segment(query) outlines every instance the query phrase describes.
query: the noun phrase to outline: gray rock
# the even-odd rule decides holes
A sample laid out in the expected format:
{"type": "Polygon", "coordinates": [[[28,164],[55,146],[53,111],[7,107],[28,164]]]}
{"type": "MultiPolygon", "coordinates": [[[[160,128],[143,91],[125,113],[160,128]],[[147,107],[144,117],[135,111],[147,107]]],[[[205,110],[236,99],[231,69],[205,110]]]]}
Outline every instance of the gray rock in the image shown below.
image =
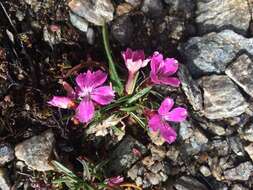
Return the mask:
{"type": "Polygon", "coordinates": [[[225,30],[218,33],[210,33],[201,37],[193,37],[180,47],[181,52],[185,58],[190,72],[194,78],[201,76],[205,74],[216,73],[223,73],[225,70],[227,65],[236,58],[236,56],[240,51],[245,50],[249,52],[249,53],[253,55],[253,38],[248,39],[230,30],[225,30]]]}
{"type": "Polygon", "coordinates": [[[189,101],[192,106],[194,110],[202,110],[203,108],[203,99],[201,91],[196,81],[193,80],[186,66],[181,64],[179,68],[178,75],[179,78],[181,82],[182,88],[189,101]]]}
{"type": "Polygon", "coordinates": [[[253,142],[253,124],[248,124],[250,125],[246,125],[242,132],[242,135],[241,133],[242,138],[248,141],[253,142]]]}
{"type": "Polygon", "coordinates": [[[53,169],[53,168],[49,163],[55,139],[54,140],[54,135],[51,130],[48,130],[41,134],[42,135],[31,137],[33,138],[28,139],[21,143],[15,146],[15,154],[17,158],[17,159],[21,160],[25,162],[27,166],[35,170],[42,171],[54,170],[53,169]]]}
{"type": "MultiPolygon", "coordinates": [[[[187,121],[184,121],[183,124],[183,126],[192,126],[193,131],[191,136],[188,137],[188,139],[184,140],[183,145],[182,143],[181,150],[184,155],[185,153],[185,157],[192,156],[197,154],[201,151],[205,150],[206,146],[208,142],[208,138],[199,130],[198,129],[193,127],[191,122],[187,121]]],[[[182,125],[181,123],[180,125],[182,125]]]]}
{"type": "Polygon", "coordinates": [[[226,140],[216,139],[214,140],[213,140],[211,144],[212,144],[212,148],[214,148],[214,149],[217,154],[217,155],[221,156],[225,156],[228,155],[229,151],[229,145],[227,141],[226,140]]]}
{"type": "Polygon", "coordinates": [[[142,2],[142,0],[126,0],[124,1],[130,4],[134,7],[136,7],[140,6],[140,5],[142,2]]]}
{"type": "Polygon", "coordinates": [[[123,45],[125,44],[129,44],[131,40],[134,30],[133,24],[129,15],[122,15],[124,16],[118,17],[113,21],[113,23],[111,29],[112,36],[123,45]]]}
{"type": "Polygon", "coordinates": [[[5,169],[4,168],[0,168],[0,189],[3,190],[10,190],[11,188],[9,180],[9,176],[8,178],[7,173],[5,169]]]}
{"type": "Polygon", "coordinates": [[[248,162],[241,163],[241,164],[234,168],[224,171],[224,176],[226,180],[237,181],[235,180],[242,181],[247,181],[249,178],[253,173],[253,167],[252,163],[248,161],[248,162]]]}
{"type": "Polygon", "coordinates": [[[133,152],[133,148],[137,149],[142,155],[146,153],[147,151],[146,147],[130,136],[127,136],[122,140],[118,146],[112,153],[110,157],[110,159],[107,165],[107,170],[105,171],[109,174],[119,174],[123,172],[125,170],[131,167],[135,162],[139,160],[139,156],[134,154],[133,152]]]}
{"type": "Polygon", "coordinates": [[[196,4],[196,1],[194,0],[164,0],[167,5],[168,3],[169,9],[170,14],[175,14],[180,15],[186,18],[191,18],[194,13],[195,8],[196,4]]]}
{"type": "Polygon", "coordinates": [[[197,13],[196,11],[197,16],[196,21],[198,25],[198,28],[201,34],[215,31],[223,29],[232,29],[236,31],[241,32],[246,35],[247,30],[248,30],[251,18],[251,16],[249,6],[247,1],[243,0],[200,0],[198,1],[197,2],[197,13]]]}
{"type": "Polygon", "coordinates": [[[206,187],[201,183],[197,180],[196,179],[189,176],[183,176],[176,180],[176,181],[174,185],[174,188],[177,190],[207,190],[207,187],[206,187]]]}
{"type": "Polygon", "coordinates": [[[161,15],[163,9],[163,5],[161,0],[144,0],[142,4],[141,10],[149,16],[152,17],[157,17],[161,15]]]}
{"type": "Polygon", "coordinates": [[[239,184],[236,184],[232,186],[231,190],[249,190],[249,189],[239,184]]]}
{"type": "Polygon", "coordinates": [[[3,165],[13,160],[14,158],[14,151],[10,144],[0,144],[0,165],[3,165]]]}
{"type": "Polygon", "coordinates": [[[244,98],[240,93],[239,90],[235,84],[227,76],[223,75],[212,75],[210,76],[202,77],[201,81],[201,85],[203,89],[204,93],[204,114],[207,118],[212,119],[220,119],[232,117],[237,116],[245,112],[248,106],[244,98]]]}
{"type": "Polygon", "coordinates": [[[244,54],[239,57],[238,57],[236,61],[230,64],[225,71],[225,73],[247,93],[251,96],[253,97],[253,62],[249,57],[248,55],[244,54]]]}
{"type": "Polygon", "coordinates": [[[73,26],[77,28],[81,31],[83,32],[87,32],[88,28],[88,21],[85,19],[72,13],[72,12],[69,13],[70,17],[70,20],[73,26]]]}
{"type": "Polygon", "coordinates": [[[189,138],[193,135],[193,131],[192,126],[188,121],[182,121],[184,122],[180,122],[179,135],[179,137],[183,140],[185,140],[189,138]]]}
{"type": "Polygon", "coordinates": [[[201,121],[203,122],[199,122],[200,126],[204,129],[207,130],[216,135],[221,136],[226,134],[226,131],[224,127],[216,123],[208,121],[201,121]]]}
{"type": "Polygon", "coordinates": [[[210,169],[206,166],[202,165],[200,168],[200,172],[206,177],[210,176],[211,174],[211,173],[210,169]]]}
{"type": "Polygon", "coordinates": [[[253,143],[248,144],[250,145],[244,147],[245,150],[248,154],[252,161],[253,161],[253,143]]]}
{"type": "Polygon", "coordinates": [[[231,136],[233,137],[229,137],[228,140],[231,148],[234,153],[239,156],[244,156],[245,154],[243,145],[240,138],[237,136],[231,136]]]}
{"type": "Polygon", "coordinates": [[[113,19],[114,7],[111,1],[109,0],[84,0],[86,1],[80,0],[73,0],[69,2],[69,6],[72,12],[90,22],[96,25],[98,25],[100,26],[107,22],[111,21],[113,19]]]}

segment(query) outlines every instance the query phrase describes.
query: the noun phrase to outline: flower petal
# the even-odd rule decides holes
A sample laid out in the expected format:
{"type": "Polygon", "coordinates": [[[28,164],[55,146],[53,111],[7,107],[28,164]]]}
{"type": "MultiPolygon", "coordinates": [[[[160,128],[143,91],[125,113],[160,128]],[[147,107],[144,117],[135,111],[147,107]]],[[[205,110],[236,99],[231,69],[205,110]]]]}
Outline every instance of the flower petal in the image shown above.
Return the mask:
{"type": "Polygon", "coordinates": [[[163,72],[166,73],[167,76],[173,75],[178,70],[179,64],[178,66],[178,61],[176,59],[172,58],[166,58],[164,62],[163,72]]]}
{"type": "Polygon", "coordinates": [[[172,128],[169,124],[165,123],[163,123],[163,124],[160,128],[160,134],[164,139],[164,140],[170,144],[174,142],[176,140],[177,134],[174,128],[172,128]]]}
{"type": "Polygon", "coordinates": [[[145,55],[143,50],[137,50],[133,52],[132,59],[134,62],[137,61],[141,60],[142,62],[145,58],[145,55]]]}
{"type": "Polygon", "coordinates": [[[92,72],[89,70],[88,69],[87,73],[83,73],[78,75],[76,78],[76,82],[81,89],[88,88],[86,87],[90,87],[94,88],[97,87],[101,85],[105,82],[107,78],[107,74],[100,70],[96,71],[97,72],[92,72]]]}
{"type": "Polygon", "coordinates": [[[165,121],[166,120],[176,122],[180,122],[185,120],[188,114],[187,115],[187,111],[186,109],[182,107],[177,107],[179,108],[176,108],[172,110],[164,116],[165,121]]]}
{"type": "Polygon", "coordinates": [[[158,113],[163,116],[168,114],[172,107],[173,107],[174,103],[173,99],[172,99],[168,97],[161,103],[161,104],[158,110],[158,113]]]}
{"type": "Polygon", "coordinates": [[[160,84],[170,85],[171,86],[175,87],[179,87],[181,82],[180,81],[178,78],[174,77],[160,76],[159,78],[160,84]]]}
{"type": "Polygon", "coordinates": [[[128,48],[127,47],[126,51],[121,53],[125,62],[129,59],[132,59],[132,55],[133,53],[132,49],[128,48]]]}
{"type": "Polygon", "coordinates": [[[106,105],[110,103],[111,103],[115,96],[114,92],[110,86],[101,86],[103,87],[99,87],[94,89],[93,90],[91,94],[91,99],[95,101],[99,104],[102,105],[106,105]]]}
{"type": "Polygon", "coordinates": [[[67,92],[67,96],[72,99],[75,99],[76,95],[76,92],[75,91],[69,83],[65,81],[62,82],[63,87],[67,92]]]}
{"type": "Polygon", "coordinates": [[[49,104],[53,106],[65,109],[69,108],[74,105],[74,103],[71,99],[71,98],[68,97],[54,96],[51,100],[47,102],[49,104]]]}
{"type": "Polygon", "coordinates": [[[79,105],[78,106],[76,110],[76,113],[75,118],[79,120],[80,122],[84,123],[88,123],[94,116],[94,105],[92,101],[91,100],[83,99],[79,105]]]}
{"type": "Polygon", "coordinates": [[[157,131],[160,127],[162,125],[162,121],[160,116],[157,114],[155,114],[155,116],[154,114],[148,122],[148,125],[151,130],[153,131],[157,131]]]}
{"type": "Polygon", "coordinates": [[[163,62],[163,55],[158,52],[154,52],[153,56],[151,58],[151,72],[153,73],[157,73],[160,67],[161,62],[163,62]]]}

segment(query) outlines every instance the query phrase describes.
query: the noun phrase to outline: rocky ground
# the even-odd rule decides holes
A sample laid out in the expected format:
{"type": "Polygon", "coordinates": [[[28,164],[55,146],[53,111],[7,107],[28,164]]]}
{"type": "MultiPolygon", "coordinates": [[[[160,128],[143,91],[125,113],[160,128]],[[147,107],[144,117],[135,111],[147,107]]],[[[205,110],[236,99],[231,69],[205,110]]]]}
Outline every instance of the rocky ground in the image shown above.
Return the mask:
{"type": "MultiPolygon", "coordinates": [[[[68,2],[63,0],[4,0],[0,7],[1,20],[0,27],[0,189],[51,189],[46,171],[54,169],[50,162],[51,158],[59,160],[75,172],[80,172],[76,158],[84,155],[97,162],[102,159],[110,159],[105,168],[107,175],[123,175],[127,181],[132,181],[144,188],[164,190],[248,190],[253,189],[253,27],[252,22],[253,4],[252,0],[114,0],[115,13],[113,21],[109,23],[111,45],[117,59],[121,61],[120,52],[126,48],[143,49],[149,54],[156,50],[164,53],[168,56],[177,58],[181,64],[178,76],[183,83],[175,99],[186,104],[190,113],[188,120],[177,125],[178,137],[176,142],[170,145],[157,146],[142,136],[138,129],[127,129],[125,137],[118,142],[108,136],[95,138],[83,136],[83,129],[71,126],[71,121],[64,121],[60,110],[52,110],[46,103],[53,94],[60,94],[62,90],[58,81],[69,73],[69,69],[81,63],[89,64],[88,58],[95,60],[92,64],[106,67],[101,40],[101,32],[98,27],[89,24],[74,12],[69,13],[68,2]],[[132,153],[133,148],[139,150],[137,155],[132,153]]],[[[161,87],[161,92],[167,94],[175,91],[175,89],[161,87]]]]}

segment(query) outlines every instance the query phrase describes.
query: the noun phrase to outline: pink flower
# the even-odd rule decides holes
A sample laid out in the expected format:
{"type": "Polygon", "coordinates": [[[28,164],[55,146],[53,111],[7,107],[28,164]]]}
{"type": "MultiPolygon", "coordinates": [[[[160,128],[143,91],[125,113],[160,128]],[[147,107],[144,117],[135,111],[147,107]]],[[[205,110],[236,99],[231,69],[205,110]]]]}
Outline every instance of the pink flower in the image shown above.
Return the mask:
{"type": "Polygon", "coordinates": [[[163,55],[158,52],[154,52],[154,53],[151,59],[151,74],[150,72],[151,81],[155,84],[161,84],[170,85],[176,87],[180,86],[180,82],[178,78],[174,77],[172,77],[173,73],[174,75],[178,69],[178,63],[176,59],[170,58],[163,59],[163,55]]]}
{"type": "Polygon", "coordinates": [[[48,101],[48,105],[49,104],[53,106],[65,109],[71,108],[75,106],[75,104],[72,100],[72,99],[68,97],[55,96],[51,99],[53,100],[48,101]]]}
{"type": "Polygon", "coordinates": [[[130,48],[126,48],[128,49],[124,52],[122,52],[122,55],[124,59],[126,67],[127,67],[128,71],[128,80],[125,87],[127,94],[132,94],[135,86],[137,72],[142,68],[146,66],[150,60],[151,59],[145,59],[145,55],[143,50],[132,51],[130,48]]]}
{"type": "Polygon", "coordinates": [[[151,130],[151,131],[156,132],[159,130],[160,134],[164,139],[166,142],[171,143],[175,141],[177,136],[176,131],[171,127],[167,121],[178,122],[184,121],[186,119],[187,115],[187,111],[185,108],[179,107],[172,109],[174,102],[171,98],[167,97],[161,104],[160,108],[159,108],[157,113],[153,114],[148,122],[148,125],[151,130]]]}
{"type": "Polygon", "coordinates": [[[88,70],[87,73],[83,73],[78,75],[76,78],[76,82],[78,86],[76,89],[76,92],[78,97],[81,101],[76,110],[76,113],[75,118],[77,118],[80,122],[84,123],[88,123],[94,116],[95,111],[94,104],[95,103],[99,104],[100,105],[106,105],[111,103],[114,98],[114,92],[110,86],[102,86],[106,80],[108,75],[100,70],[99,70],[95,72],[92,72],[88,70]]]}
{"type": "Polygon", "coordinates": [[[107,184],[112,187],[113,187],[123,182],[124,180],[124,178],[120,176],[115,176],[117,177],[112,177],[107,180],[107,184]]]}

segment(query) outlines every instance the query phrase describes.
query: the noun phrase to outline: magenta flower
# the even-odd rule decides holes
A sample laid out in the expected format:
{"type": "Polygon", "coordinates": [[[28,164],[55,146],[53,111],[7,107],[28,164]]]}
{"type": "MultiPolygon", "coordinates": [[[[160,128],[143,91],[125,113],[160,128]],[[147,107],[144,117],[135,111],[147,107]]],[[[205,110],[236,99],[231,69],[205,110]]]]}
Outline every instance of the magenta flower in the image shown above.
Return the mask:
{"type": "Polygon", "coordinates": [[[161,84],[170,85],[174,87],[178,87],[180,84],[180,82],[178,78],[174,77],[172,77],[173,73],[174,75],[178,69],[178,62],[176,59],[172,58],[166,58],[164,61],[163,56],[163,55],[158,52],[154,52],[154,53],[151,59],[151,74],[150,72],[151,81],[155,84],[161,84]]]}
{"type": "Polygon", "coordinates": [[[185,108],[179,107],[172,109],[174,102],[171,98],[167,97],[161,104],[160,108],[159,108],[157,113],[153,114],[148,122],[148,125],[151,130],[151,131],[156,132],[159,130],[161,137],[163,137],[166,142],[171,143],[175,141],[177,136],[175,129],[171,127],[167,121],[178,122],[184,121],[186,119],[187,115],[187,111],[185,108]]]}
{"type": "Polygon", "coordinates": [[[112,177],[108,179],[107,180],[107,184],[112,187],[116,186],[123,182],[124,180],[124,178],[120,176],[115,176],[117,177],[112,177]]]}
{"type": "Polygon", "coordinates": [[[55,96],[51,99],[53,100],[48,101],[48,105],[49,104],[53,106],[65,109],[67,109],[71,108],[75,106],[75,104],[72,100],[72,99],[68,97],[55,96]]]}
{"type": "Polygon", "coordinates": [[[127,94],[132,94],[134,89],[136,80],[137,72],[142,68],[146,66],[150,60],[151,59],[145,59],[145,55],[143,50],[132,51],[130,48],[126,48],[128,49],[124,52],[122,52],[122,55],[124,59],[126,67],[127,67],[128,71],[128,80],[125,87],[127,94]]]}
{"type": "Polygon", "coordinates": [[[95,109],[94,107],[94,103],[96,103],[100,105],[105,105],[110,104],[113,100],[115,95],[114,92],[110,86],[102,86],[105,82],[107,78],[107,74],[99,70],[95,72],[92,72],[88,70],[87,73],[83,73],[78,75],[76,78],[76,82],[78,86],[76,89],[76,92],[78,97],[81,101],[76,110],[76,113],[75,118],[77,118],[80,122],[84,123],[88,123],[94,116],[95,109]]]}

